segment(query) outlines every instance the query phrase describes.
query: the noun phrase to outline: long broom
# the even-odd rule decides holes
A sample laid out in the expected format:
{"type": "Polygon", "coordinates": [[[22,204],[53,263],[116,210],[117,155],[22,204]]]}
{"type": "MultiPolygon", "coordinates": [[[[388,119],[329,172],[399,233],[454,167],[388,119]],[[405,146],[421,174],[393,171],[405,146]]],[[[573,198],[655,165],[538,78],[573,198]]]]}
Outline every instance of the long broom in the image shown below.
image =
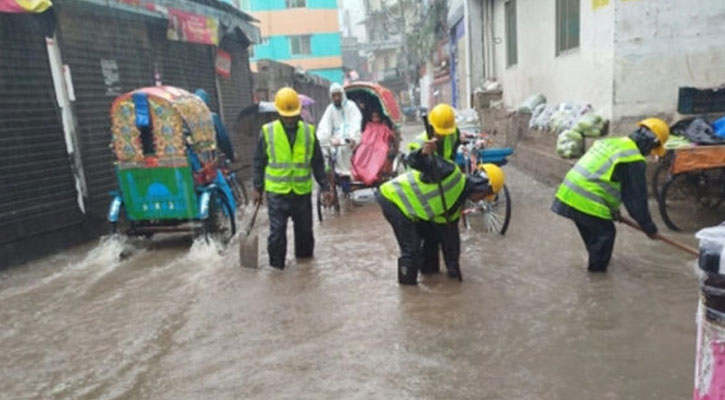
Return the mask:
{"type": "MultiPolygon", "coordinates": [[[[699,252],[697,249],[664,236],[658,233],[654,234],[654,238],[672,246],[680,250],[688,253],[695,256],[699,256],[699,252]]],[[[637,223],[621,215],[619,221],[641,232],[644,232],[637,223]]]]}

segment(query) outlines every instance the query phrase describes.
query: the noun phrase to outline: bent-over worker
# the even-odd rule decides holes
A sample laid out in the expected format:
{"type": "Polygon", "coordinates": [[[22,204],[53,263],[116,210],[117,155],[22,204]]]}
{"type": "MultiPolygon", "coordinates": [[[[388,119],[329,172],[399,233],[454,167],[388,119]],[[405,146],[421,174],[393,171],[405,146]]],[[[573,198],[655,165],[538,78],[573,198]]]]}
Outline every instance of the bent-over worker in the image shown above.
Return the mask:
{"type": "Polygon", "coordinates": [[[648,208],[646,178],[646,157],[651,153],[662,157],[665,152],[664,145],[668,139],[670,131],[668,126],[662,119],[650,118],[640,122],[637,129],[627,137],[617,137],[598,140],[567,174],[557,193],[551,210],[562,216],[573,220],[584,242],[589,255],[588,270],[592,272],[605,272],[610,261],[615,241],[616,229],[612,221],[618,219],[620,204],[623,202],[628,212],[652,239],[657,232],[657,228],[652,219],[648,208]]]}
{"type": "MultiPolygon", "coordinates": [[[[454,161],[460,142],[459,133],[455,119],[455,110],[447,104],[442,103],[435,106],[427,117],[434,137],[429,138],[428,132],[424,131],[408,144],[409,155],[405,158],[407,165],[412,168],[411,157],[417,156],[417,151],[423,150],[427,154],[435,154],[449,161],[454,161]]],[[[423,241],[423,257],[424,261],[421,267],[421,274],[438,274],[440,269],[439,251],[443,250],[446,263],[450,262],[450,257],[446,257],[446,247],[442,242],[438,230],[431,226],[422,226],[419,232],[423,241]]],[[[448,266],[449,271],[456,266],[448,266]]]]}
{"type": "Polygon", "coordinates": [[[461,275],[459,263],[460,251],[460,235],[458,229],[458,223],[465,200],[479,201],[498,192],[503,186],[503,173],[500,168],[492,164],[487,164],[473,175],[465,176],[455,164],[438,156],[429,157],[421,152],[416,152],[411,159],[413,169],[382,185],[376,196],[385,217],[392,227],[400,249],[400,256],[398,260],[398,280],[400,284],[413,285],[417,283],[418,272],[424,263],[423,259],[421,230],[436,231],[442,241],[449,277],[460,279],[461,275]],[[441,177],[440,187],[435,177],[441,177]],[[440,192],[442,188],[445,204],[440,192]]]}

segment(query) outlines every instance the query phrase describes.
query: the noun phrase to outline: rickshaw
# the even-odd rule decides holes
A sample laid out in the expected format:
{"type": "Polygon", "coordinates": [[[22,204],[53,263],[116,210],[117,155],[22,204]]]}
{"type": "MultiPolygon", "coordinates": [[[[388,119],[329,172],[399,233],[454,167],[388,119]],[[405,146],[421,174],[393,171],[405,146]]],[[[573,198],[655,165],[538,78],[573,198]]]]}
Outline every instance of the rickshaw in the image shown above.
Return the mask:
{"type": "Polygon", "coordinates": [[[321,223],[324,219],[323,214],[327,211],[340,212],[340,193],[343,197],[352,199],[354,204],[353,192],[358,190],[374,188],[397,175],[404,170],[403,160],[404,156],[400,151],[400,138],[399,126],[402,121],[400,110],[392,92],[379,84],[366,82],[355,82],[344,87],[347,98],[357,104],[363,116],[361,131],[365,132],[365,126],[371,119],[372,111],[380,112],[383,121],[393,133],[389,139],[385,163],[375,181],[369,184],[356,180],[355,177],[349,178],[343,178],[335,171],[336,157],[336,152],[333,150],[326,155],[326,163],[330,187],[333,194],[333,200],[329,205],[325,205],[322,199],[322,193],[317,192],[317,208],[318,218],[321,223]]]}
{"type": "Polygon", "coordinates": [[[210,111],[201,99],[182,89],[169,86],[159,86],[139,89],[120,96],[112,104],[110,114],[112,129],[112,148],[116,157],[115,168],[119,189],[113,193],[108,216],[112,232],[117,234],[149,237],[155,233],[166,232],[188,232],[224,243],[228,242],[236,231],[235,221],[236,201],[224,169],[218,165],[215,132],[210,111]]]}

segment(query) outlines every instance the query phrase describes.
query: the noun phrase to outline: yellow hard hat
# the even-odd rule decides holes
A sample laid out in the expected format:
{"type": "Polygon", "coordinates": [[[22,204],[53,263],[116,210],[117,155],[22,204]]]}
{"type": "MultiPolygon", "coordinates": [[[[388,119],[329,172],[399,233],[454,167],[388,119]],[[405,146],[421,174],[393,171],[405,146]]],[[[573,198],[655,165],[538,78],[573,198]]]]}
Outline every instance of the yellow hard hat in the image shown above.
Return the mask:
{"type": "Polygon", "coordinates": [[[665,152],[664,146],[668,139],[670,134],[670,128],[666,122],[658,118],[648,118],[643,120],[638,123],[639,126],[644,127],[650,130],[657,137],[659,144],[654,149],[653,147],[652,153],[658,156],[664,156],[665,152]]]}
{"type": "Polygon", "coordinates": [[[503,188],[505,181],[505,176],[501,168],[495,164],[489,163],[484,164],[479,164],[478,169],[484,171],[488,178],[489,183],[493,190],[494,194],[497,194],[503,188]]]}
{"type": "Polygon", "coordinates": [[[301,111],[301,103],[297,92],[293,89],[288,87],[284,87],[277,92],[275,96],[275,107],[280,115],[286,117],[291,117],[300,115],[301,111]]]}
{"type": "Polygon", "coordinates": [[[439,104],[430,111],[429,118],[429,122],[434,129],[435,132],[440,135],[450,135],[456,132],[457,127],[456,126],[454,109],[450,106],[446,104],[439,104]]]}

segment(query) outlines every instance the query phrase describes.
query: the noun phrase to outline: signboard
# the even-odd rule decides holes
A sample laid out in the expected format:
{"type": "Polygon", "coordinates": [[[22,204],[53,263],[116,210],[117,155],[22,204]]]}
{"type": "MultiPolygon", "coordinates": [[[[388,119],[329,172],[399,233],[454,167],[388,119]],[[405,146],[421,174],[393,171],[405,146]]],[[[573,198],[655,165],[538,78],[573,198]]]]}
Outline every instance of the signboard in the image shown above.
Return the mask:
{"type": "Polygon", "coordinates": [[[176,9],[168,8],[168,15],[169,23],[168,25],[167,36],[169,40],[181,41],[200,44],[215,45],[219,45],[219,23],[217,19],[176,9]]]}
{"type": "Polygon", "coordinates": [[[0,12],[9,13],[42,13],[52,6],[52,2],[49,0],[0,0],[0,12]]]}
{"type": "Polygon", "coordinates": [[[231,75],[231,71],[232,61],[231,56],[229,53],[219,49],[217,52],[215,67],[217,74],[226,78],[229,78],[231,75]]]}

